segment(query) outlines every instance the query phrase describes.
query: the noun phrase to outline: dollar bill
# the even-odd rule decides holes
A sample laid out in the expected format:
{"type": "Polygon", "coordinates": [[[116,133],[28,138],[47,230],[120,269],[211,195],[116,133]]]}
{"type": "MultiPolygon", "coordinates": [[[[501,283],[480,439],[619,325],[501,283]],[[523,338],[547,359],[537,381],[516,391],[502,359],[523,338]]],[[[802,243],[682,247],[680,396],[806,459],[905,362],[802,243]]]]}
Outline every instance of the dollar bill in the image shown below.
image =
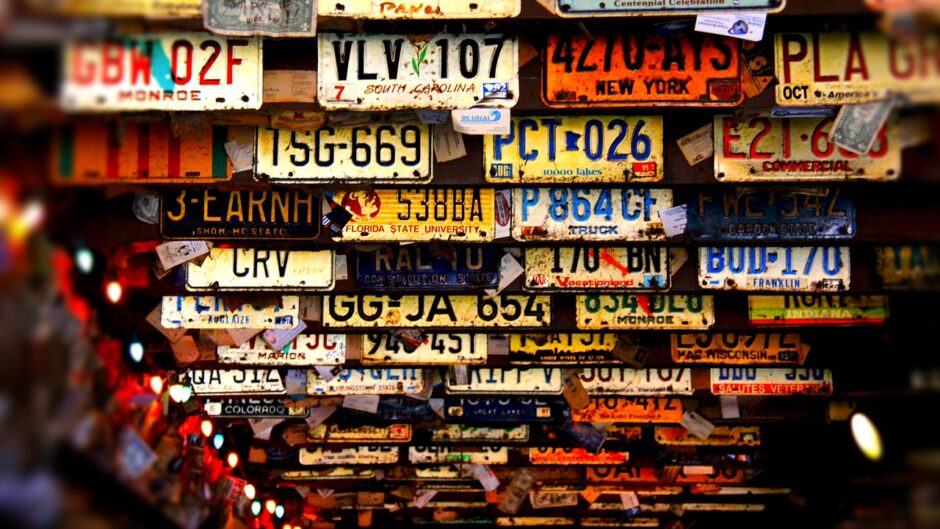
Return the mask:
{"type": "Polygon", "coordinates": [[[832,129],[831,138],[835,144],[855,153],[864,155],[870,151],[879,132],[882,128],[890,115],[894,102],[892,98],[870,103],[844,105],[839,111],[832,129]]]}
{"type": "Polygon", "coordinates": [[[205,27],[216,34],[241,36],[260,35],[276,37],[294,37],[315,36],[317,7],[314,0],[203,0],[203,18],[205,27]]]}

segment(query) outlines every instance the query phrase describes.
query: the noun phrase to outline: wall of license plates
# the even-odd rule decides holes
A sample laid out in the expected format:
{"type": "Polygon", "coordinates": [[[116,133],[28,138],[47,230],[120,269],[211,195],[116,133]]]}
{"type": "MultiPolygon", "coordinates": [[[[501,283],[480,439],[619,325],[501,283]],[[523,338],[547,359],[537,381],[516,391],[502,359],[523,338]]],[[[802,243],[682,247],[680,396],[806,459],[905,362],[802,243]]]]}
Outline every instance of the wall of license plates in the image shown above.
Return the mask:
{"type": "MultiPolygon", "coordinates": [[[[691,528],[739,524],[836,526],[843,520],[888,512],[856,478],[876,468],[855,451],[847,419],[857,410],[915,426],[911,388],[936,387],[936,379],[911,370],[930,365],[940,250],[935,103],[940,102],[940,45],[929,14],[894,11],[891,2],[775,0],[399,0],[193,0],[106,2],[26,2],[30,16],[105,17],[104,33],[71,26],[76,38],[58,45],[60,121],[51,137],[45,170],[62,202],[58,232],[97,254],[98,350],[107,349],[118,380],[162,380],[153,397],[127,400],[113,444],[113,473],[182,526],[330,528],[447,525],[691,528]],[[110,304],[102,295],[114,282],[123,289],[110,304]]],[[[918,519],[915,501],[892,489],[898,507],[918,519]]]]}

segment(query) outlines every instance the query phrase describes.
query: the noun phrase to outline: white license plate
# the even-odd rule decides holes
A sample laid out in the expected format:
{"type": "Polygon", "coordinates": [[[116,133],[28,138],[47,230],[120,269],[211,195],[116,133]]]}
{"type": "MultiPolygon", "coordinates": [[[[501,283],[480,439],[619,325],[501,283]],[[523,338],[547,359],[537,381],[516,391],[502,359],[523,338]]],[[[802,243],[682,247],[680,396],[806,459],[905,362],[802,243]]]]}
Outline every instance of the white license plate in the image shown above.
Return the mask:
{"type": "Polygon", "coordinates": [[[161,325],[167,328],[206,329],[237,329],[241,328],[260,329],[293,329],[299,320],[299,298],[295,296],[282,296],[281,305],[255,307],[249,304],[234,308],[227,307],[221,297],[212,296],[164,296],[162,300],[161,325]]]}
{"type": "Polygon", "coordinates": [[[262,40],[257,38],[224,38],[205,33],[168,33],[119,37],[109,40],[76,42],[65,45],[62,63],[63,77],[60,101],[64,109],[73,111],[172,110],[188,110],[259,109],[262,102],[262,40]]]}
{"type": "Polygon", "coordinates": [[[613,183],[661,181],[663,177],[662,118],[658,116],[629,117],[621,116],[547,116],[543,117],[513,117],[508,135],[484,135],[484,175],[489,183],[590,183],[609,182],[613,183]]]}
{"type": "Polygon", "coordinates": [[[373,479],[375,476],[375,471],[371,469],[361,468],[336,467],[326,469],[308,470],[298,470],[282,471],[279,476],[281,480],[288,481],[340,480],[358,480],[373,479]]]}
{"type": "Polygon", "coordinates": [[[186,288],[191,291],[313,291],[332,290],[334,285],[333,270],[334,259],[333,250],[308,251],[274,250],[255,248],[214,248],[200,266],[191,261],[187,263],[186,276],[186,288]]]}
{"type": "Polygon", "coordinates": [[[712,368],[710,374],[712,395],[831,395],[833,389],[831,371],[827,369],[809,368],[712,368]]]}
{"type": "Polygon", "coordinates": [[[425,387],[424,371],[417,369],[392,368],[382,369],[367,369],[352,368],[345,369],[328,381],[323,378],[316,370],[310,370],[307,374],[307,393],[311,395],[358,395],[381,394],[418,394],[423,392],[425,387]]]}
{"type": "Polygon", "coordinates": [[[434,464],[455,463],[478,464],[507,464],[509,451],[508,447],[482,447],[472,450],[438,446],[428,446],[424,447],[410,446],[408,455],[410,464],[434,464]]]}
{"type": "Polygon", "coordinates": [[[284,394],[286,390],[284,382],[278,370],[272,369],[193,369],[186,372],[190,385],[195,395],[273,395],[284,394]]]}
{"type": "Polygon", "coordinates": [[[258,128],[256,139],[256,175],[272,183],[319,183],[334,182],[351,183],[356,182],[379,183],[420,183],[430,181],[432,173],[431,127],[418,121],[413,122],[338,126],[325,125],[316,130],[305,131],[258,128]]]}
{"type": "Polygon", "coordinates": [[[513,190],[513,208],[512,237],[519,241],[636,241],[661,240],[666,237],[658,213],[672,207],[673,196],[671,189],[598,189],[555,187],[551,188],[518,188],[513,190]]]}
{"type": "Polygon", "coordinates": [[[528,395],[533,394],[559,394],[562,390],[562,370],[558,368],[485,368],[468,368],[468,383],[459,385],[453,377],[454,373],[449,373],[446,382],[446,390],[448,394],[491,394],[491,393],[528,395]]]}
{"type": "Polygon", "coordinates": [[[647,246],[621,247],[579,247],[525,248],[525,278],[524,287],[528,290],[555,290],[559,291],[600,290],[667,290],[670,285],[669,256],[667,248],[647,246]]]}
{"type": "Polygon", "coordinates": [[[669,295],[579,295],[576,300],[577,328],[590,330],[597,329],[687,329],[694,330],[711,328],[715,321],[713,296],[668,294],[669,295]]]}
{"type": "Polygon", "coordinates": [[[318,15],[326,17],[331,16],[358,19],[406,19],[413,20],[434,19],[473,19],[477,18],[496,19],[512,18],[518,15],[521,9],[520,0],[495,0],[487,2],[479,2],[475,0],[431,0],[416,2],[390,2],[374,0],[338,0],[330,2],[318,2],[318,15]]]}
{"type": "Polygon", "coordinates": [[[500,34],[451,34],[397,35],[342,33],[319,33],[318,38],[318,101],[325,109],[379,110],[412,108],[445,109],[485,106],[512,107],[518,99],[518,38],[500,34]]]}
{"type": "Polygon", "coordinates": [[[412,426],[408,424],[393,424],[385,426],[373,426],[369,425],[351,426],[336,424],[321,424],[307,429],[306,436],[308,442],[325,443],[396,443],[409,442],[412,437],[412,426]]]}
{"type": "Polygon", "coordinates": [[[328,449],[318,448],[312,449],[302,448],[299,453],[299,461],[301,465],[339,465],[354,464],[358,465],[379,464],[393,464],[398,462],[400,449],[396,446],[361,446],[356,448],[328,449]]]}
{"type": "Polygon", "coordinates": [[[497,327],[505,326],[520,327],[545,327],[551,325],[551,300],[549,296],[539,295],[526,296],[506,295],[496,297],[460,295],[394,295],[384,296],[362,295],[327,295],[323,301],[323,326],[332,328],[349,327],[497,327]]]}
{"type": "Polygon", "coordinates": [[[363,365],[418,365],[486,364],[487,356],[487,336],[483,334],[429,334],[426,340],[412,351],[408,351],[390,334],[370,334],[362,336],[362,344],[360,360],[363,365]]]}
{"type": "Polygon", "coordinates": [[[850,253],[848,247],[823,246],[815,247],[718,247],[708,246],[699,248],[699,281],[702,287],[708,289],[770,291],[844,291],[850,287],[850,253]]]}
{"type": "Polygon", "coordinates": [[[251,338],[239,347],[227,346],[222,345],[217,348],[217,356],[220,364],[231,364],[289,366],[305,366],[340,365],[345,362],[346,354],[346,335],[303,334],[298,336],[281,351],[274,351],[269,347],[257,336],[251,338]]]}
{"type": "Polygon", "coordinates": [[[517,426],[501,427],[475,426],[471,425],[449,424],[431,430],[431,442],[526,442],[529,438],[529,427],[526,423],[517,426]]]}
{"type": "Polygon", "coordinates": [[[631,368],[608,367],[592,367],[583,369],[577,374],[585,390],[592,396],[619,395],[631,396],[636,395],[673,395],[677,394],[688,395],[693,394],[692,373],[691,369],[681,368],[635,369],[631,368]]]}

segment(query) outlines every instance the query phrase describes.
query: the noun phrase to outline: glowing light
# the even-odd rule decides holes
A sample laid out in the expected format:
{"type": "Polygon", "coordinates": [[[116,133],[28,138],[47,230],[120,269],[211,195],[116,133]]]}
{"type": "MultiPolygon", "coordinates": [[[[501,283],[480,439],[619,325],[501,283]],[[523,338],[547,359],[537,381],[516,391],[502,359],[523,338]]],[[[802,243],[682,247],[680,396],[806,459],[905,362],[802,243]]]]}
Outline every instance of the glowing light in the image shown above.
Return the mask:
{"type": "Polygon", "coordinates": [[[283,527],[283,529],[293,529],[293,528],[290,523],[285,523],[283,527]]]}
{"type": "Polygon", "coordinates": [[[260,501],[255,500],[251,504],[251,511],[254,516],[258,516],[260,514],[262,506],[261,505],[260,501]]]}
{"type": "Polygon", "coordinates": [[[256,494],[256,490],[255,487],[251,484],[246,484],[243,491],[245,495],[248,499],[254,499],[256,494]]]}
{"type": "Polygon", "coordinates": [[[213,429],[213,425],[211,421],[207,420],[203,420],[200,425],[200,429],[203,435],[208,438],[212,435],[213,429]]]}
{"type": "Polygon", "coordinates": [[[277,506],[276,502],[273,500],[268,500],[265,504],[265,508],[269,514],[274,514],[275,510],[277,506]]]}
{"type": "Polygon", "coordinates": [[[283,505],[277,505],[275,511],[275,516],[279,519],[283,517],[285,513],[285,509],[283,505]]]}
{"type": "Polygon", "coordinates": [[[78,269],[81,273],[86,274],[90,273],[93,269],[94,265],[94,256],[91,250],[84,246],[80,246],[75,253],[75,262],[78,269]]]}
{"type": "Polygon", "coordinates": [[[144,347],[137,339],[133,339],[133,341],[129,344],[128,349],[128,353],[130,357],[135,363],[139,363],[142,361],[144,354],[144,347]]]}
{"type": "Polygon", "coordinates": [[[106,295],[108,299],[111,303],[116,304],[121,300],[123,293],[123,289],[120,283],[116,280],[112,280],[107,283],[106,290],[106,295]]]}
{"type": "Polygon", "coordinates": [[[179,384],[170,385],[169,392],[169,396],[174,402],[181,403],[187,402],[191,397],[192,393],[192,389],[190,386],[179,384]]]}
{"type": "Polygon", "coordinates": [[[161,377],[155,375],[150,378],[150,387],[156,395],[162,393],[164,383],[161,377]]]}
{"type": "Polygon", "coordinates": [[[850,424],[853,437],[860,451],[870,460],[876,462],[880,460],[883,456],[883,449],[881,437],[876,427],[869,417],[861,413],[856,413],[851,416],[850,424]]]}
{"type": "Polygon", "coordinates": [[[20,214],[20,220],[27,229],[31,230],[37,227],[42,221],[45,214],[44,205],[38,200],[34,199],[27,203],[21,211],[20,214]]]}
{"type": "Polygon", "coordinates": [[[227,457],[227,461],[228,465],[232,468],[236,467],[238,465],[239,459],[238,454],[234,452],[230,452],[227,457]]]}
{"type": "Polygon", "coordinates": [[[213,438],[213,446],[217,449],[215,450],[220,450],[224,443],[224,437],[221,433],[217,433],[213,438]]]}

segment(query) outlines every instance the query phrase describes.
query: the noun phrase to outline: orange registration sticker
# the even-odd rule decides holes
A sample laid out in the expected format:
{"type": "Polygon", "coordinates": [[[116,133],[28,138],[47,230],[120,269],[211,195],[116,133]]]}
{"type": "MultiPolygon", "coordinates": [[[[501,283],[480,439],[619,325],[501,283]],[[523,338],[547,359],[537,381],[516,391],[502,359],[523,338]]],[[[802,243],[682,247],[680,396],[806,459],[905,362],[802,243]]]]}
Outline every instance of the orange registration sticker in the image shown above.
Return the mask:
{"type": "Polygon", "coordinates": [[[699,35],[664,36],[628,34],[598,35],[592,38],[582,35],[550,35],[547,40],[543,61],[542,98],[546,105],[560,107],[607,107],[660,105],[679,106],[734,106],[742,100],[740,73],[741,65],[739,44],[734,39],[699,35]]]}

